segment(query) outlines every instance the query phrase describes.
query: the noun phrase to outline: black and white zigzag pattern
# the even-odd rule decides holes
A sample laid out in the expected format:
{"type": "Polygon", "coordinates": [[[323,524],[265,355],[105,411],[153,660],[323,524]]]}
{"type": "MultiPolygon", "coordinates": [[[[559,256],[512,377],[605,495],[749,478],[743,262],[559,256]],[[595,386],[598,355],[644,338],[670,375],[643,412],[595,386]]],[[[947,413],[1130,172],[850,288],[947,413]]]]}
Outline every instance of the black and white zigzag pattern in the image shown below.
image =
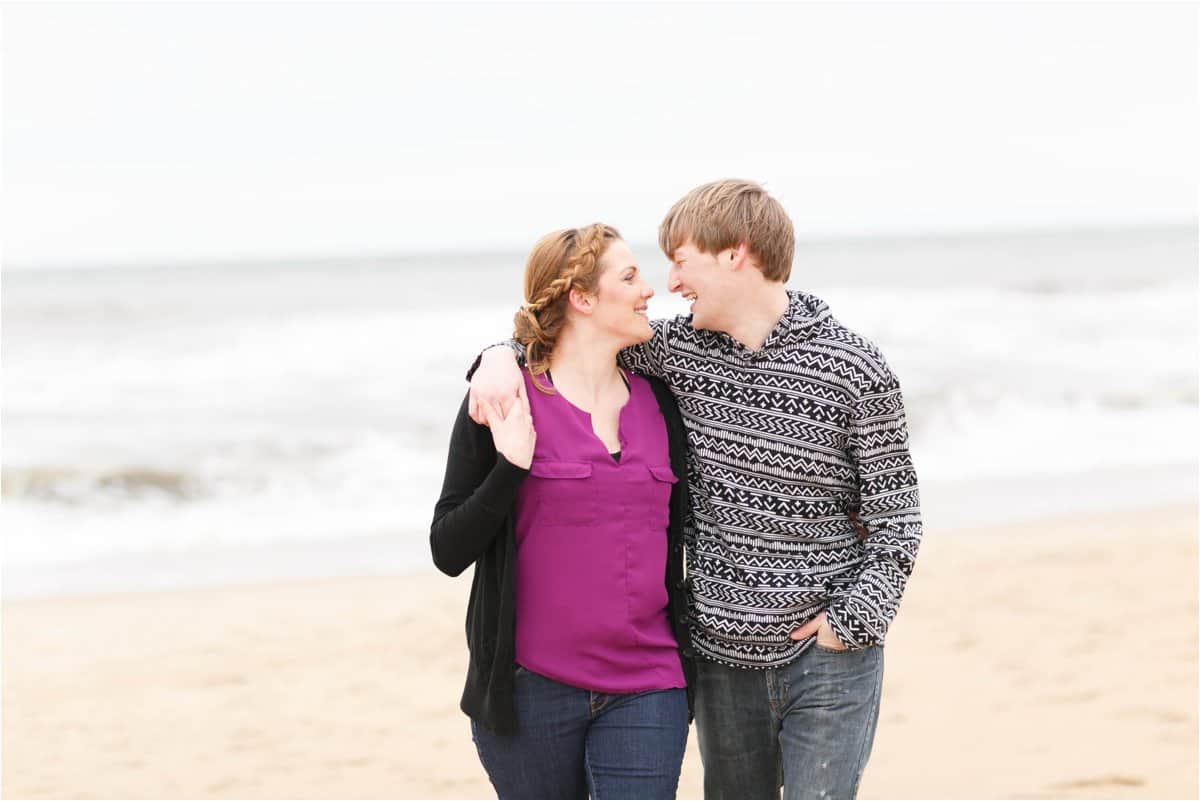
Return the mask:
{"type": "Polygon", "coordinates": [[[751,352],[724,333],[692,329],[690,317],[654,321],[654,338],[621,354],[626,367],[663,378],[675,393],[690,434],[689,479],[693,514],[686,529],[689,545],[688,568],[692,583],[693,644],[706,657],[742,667],[770,667],[788,663],[810,643],[789,640],[788,633],[824,609],[840,640],[854,649],[882,643],[912,570],[922,532],[916,478],[909,454],[901,390],[878,348],[836,321],[823,300],[791,291],[789,308],[760,351],[751,352]],[[855,507],[871,533],[864,542],[858,537],[846,512],[855,507]]]}

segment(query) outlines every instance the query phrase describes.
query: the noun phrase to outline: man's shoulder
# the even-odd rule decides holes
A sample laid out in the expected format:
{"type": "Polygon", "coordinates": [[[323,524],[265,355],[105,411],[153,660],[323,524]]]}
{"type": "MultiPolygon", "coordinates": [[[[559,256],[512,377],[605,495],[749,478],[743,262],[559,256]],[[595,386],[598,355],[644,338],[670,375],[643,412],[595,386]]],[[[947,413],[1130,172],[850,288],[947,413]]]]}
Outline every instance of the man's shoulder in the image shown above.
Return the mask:
{"type": "Polygon", "coordinates": [[[714,331],[694,328],[692,314],[681,314],[671,317],[651,320],[652,335],[661,345],[670,350],[683,346],[685,351],[695,356],[699,356],[711,349],[719,349],[719,345],[724,335],[714,331]]]}
{"type": "Polygon", "coordinates": [[[819,334],[811,342],[839,355],[849,364],[855,367],[865,385],[876,385],[893,380],[893,374],[881,349],[872,339],[845,325],[831,315],[826,318],[819,334]]]}
{"type": "Polygon", "coordinates": [[[694,327],[693,315],[689,313],[651,320],[651,325],[654,335],[663,337],[665,342],[669,344],[687,343],[704,348],[724,349],[720,347],[731,339],[728,334],[715,330],[694,327]]]}
{"type": "Polygon", "coordinates": [[[651,319],[650,324],[655,335],[673,336],[681,332],[690,332],[694,330],[691,323],[693,317],[689,314],[679,314],[674,316],[651,319]]]}
{"type": "Polygon", "coordinates": [[[824,340],[832,344],[836,344],[856,350],[877,359],[883,359],[881,350],[873,340],[858,331],[843,324],[833,316],[829,316],[824,322],[821,330],[815,340],[824,340]]]}

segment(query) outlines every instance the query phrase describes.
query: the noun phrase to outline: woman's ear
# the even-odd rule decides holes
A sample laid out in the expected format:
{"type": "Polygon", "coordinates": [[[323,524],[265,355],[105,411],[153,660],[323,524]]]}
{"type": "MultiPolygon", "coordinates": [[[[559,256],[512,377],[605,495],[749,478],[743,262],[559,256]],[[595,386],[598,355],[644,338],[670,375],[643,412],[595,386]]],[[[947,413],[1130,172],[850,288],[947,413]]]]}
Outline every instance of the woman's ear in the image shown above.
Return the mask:
{"type": "Polygon", "coordinates": [[[594,308],[594,303],[595,299],[593,295],[578,289],[572,288],[569,292],[568,299],[569,305],[581,314],[590,315],[594,308]]]}

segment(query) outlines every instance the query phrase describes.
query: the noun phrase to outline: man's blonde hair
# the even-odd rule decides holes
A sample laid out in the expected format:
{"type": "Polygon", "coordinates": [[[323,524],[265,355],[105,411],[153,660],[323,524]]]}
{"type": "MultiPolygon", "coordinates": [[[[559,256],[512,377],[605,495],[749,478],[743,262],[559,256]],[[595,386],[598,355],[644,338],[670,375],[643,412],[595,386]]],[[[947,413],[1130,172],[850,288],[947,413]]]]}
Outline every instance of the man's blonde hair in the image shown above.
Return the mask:
{"type": "Polygon", "coordinates": [[[689,239],[703,252],[713,254],[745,243],[764,276],[767,280],[784,282],[789,278],[794,254],[794,232],[792,223],[780,203],[772,197],[758,183],[742,180],[727,179],[706,184],[691,190],[670,209],[659,228],[659,245],[670,260],[675,250],[689,239]]]}

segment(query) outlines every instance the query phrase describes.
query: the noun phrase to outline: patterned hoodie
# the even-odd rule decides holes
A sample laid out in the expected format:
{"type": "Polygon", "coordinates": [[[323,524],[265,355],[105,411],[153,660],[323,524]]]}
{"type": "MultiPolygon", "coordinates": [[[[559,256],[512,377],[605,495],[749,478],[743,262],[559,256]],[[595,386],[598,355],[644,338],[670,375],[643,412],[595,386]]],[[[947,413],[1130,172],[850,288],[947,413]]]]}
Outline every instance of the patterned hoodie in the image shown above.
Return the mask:
{"type": "Polygon", "coordinates": [[[753,352],[722,332],[693,329],[690,315],[652,322],[653,338],[621,353],[620,363],[633,370],[662,378],[677,398],[688,433],[692,518],[685,527],[693,647],[706,658],[741,667],[776,667],[792,661],[816,639],[792,641],[788,634],[823,610],[840,641],[853,650],[882,644],[914,565],[922,531],[916,475],[909,454],[903,402],[898,381],[873,343],[837,322],[822,299],[789,290],[789,307],[759,350],[753,352]],[[847,513],[855,509],[870,534],[861,539],[847,513]]]}

